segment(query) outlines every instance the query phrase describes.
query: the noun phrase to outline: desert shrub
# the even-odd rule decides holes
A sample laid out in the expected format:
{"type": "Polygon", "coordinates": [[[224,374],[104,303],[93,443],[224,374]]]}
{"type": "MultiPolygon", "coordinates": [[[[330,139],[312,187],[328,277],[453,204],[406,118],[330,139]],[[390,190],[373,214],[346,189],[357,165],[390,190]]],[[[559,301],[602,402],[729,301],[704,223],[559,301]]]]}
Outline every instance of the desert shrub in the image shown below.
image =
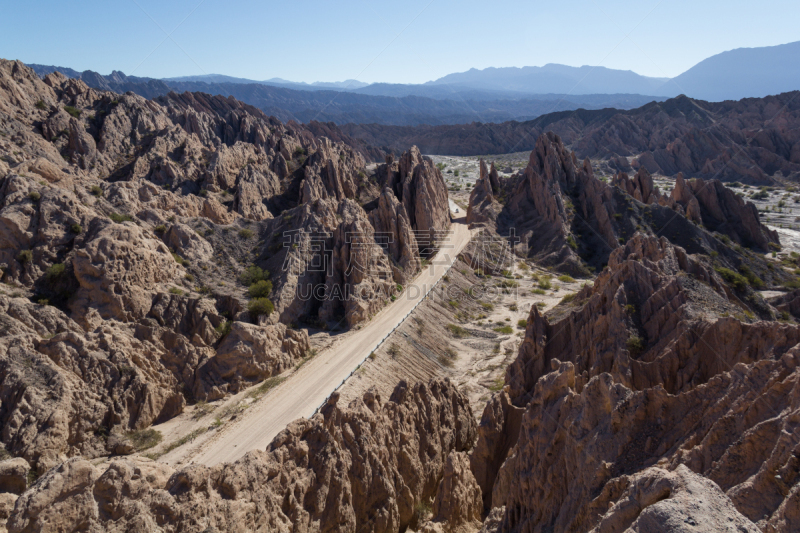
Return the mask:
{"type": "Polygon", "coordinates": [[[557,278],[558,280],[564,283],[574,283],[575,279],[570,276],[565,274],[566,275],[562,275],[557,278]]]}
{"type": "Polygon", "coordinates": [[[133,221],[132,217],[126,214],[112,213],[109,217],[110,217],[110,219],[116,223],[120,223],[128,221],[133,221]]]}
{"type": "Polygon", "coordinates": [[[564,304],[572,302],[575,298],[577,294],[575,293],[570,293],[568,294],[567,294],[561,299],[560,304],[564,304]]]}
{"type": "Polygon", "coordinates": [[[250,286],[248,290],[248,294],[250,298],[267,298],[272,291],[273,287],[272,282],[268,280],[260,280],[250,286]]]}
{"type": "Polygon", "coordinates": [[[161,225],[157,225],[154,229],[154,232],[160,234],[162,234],[166,232],[167,230],[166,226],[162,224],[161,225]]]}
{"type": "Polygon", "coordinates": [[[171,254],[173,258],[179,265],[183,265],[185,264],[185,260],[179,255],[177,253],[171,252],[171,254]]]}
{"type": "Polygon", "coordinates": [[[47,280],[52,282],[60,277],[64,274],[65,270],[65,265],[62,263],[57,263],[50,266],[46,272],[46,276],[47,280]]]}
{"type": "Polygon", "coordinates": [[[226,320],[219,324],[215,329],[220,338],[224,338],[228,334],[230,333],[232,326],[232,321],[226,320]]]}
{"type": "Polygon", "coordinates": [[[525,329],[527,326],[527,320],[525,319],[520,319],[519,321],[518,319],[517,326],[521,329],[525,329]]]}
{"type": "Polygon", "coordinates": [[[269,279],[270,273],[267,271],[255,265],[251,265],[244,270],[244,271],[240,276],[240,280],[243,285],[250,286],[260,281],[269,279]]]}
{"type": "Polygon", "coordinates": [[[17,261],[21,263],[26,263],[31,262],[33,258],[32,251],[33,250],[21,250],[17,256],[17,261]]]}
{"type": "Polygon", "coordinates": [[[239,237],[245,239],[249,239],[253,237],[254,236],[254,232],[250,229],[244,228],[245,229],[241,229],[238,233],[239,237]]]}
{"type": "Polygon", "coordinates": [[[511,326],[505,325],[504,326],[493,328],[495,332],[503,334],[509,334],[513,333],[513,330],[511,326]]]}
{"type": "Polygon", "coordinates": [[[97,185],[95,185],[90,188],[90,193],[95,196],[98,197],[102,197],[104,193],[101,187],[97,185]]]}
{"type": "Polygon", "coordinates": [[[172,286],[169,290],[170,295],[171,294],[180,296],[183,295],[183,291],[181,289],[173,287],[172,286]]]}
{"type": "Polygon", "coordinates": [[[65,106],[64,109],[66,112],[75,118],[80,118],[82,111],[72,106],[65,106]]]}
{"type": "Polygon", "coordinates": [[[626,345],[631,355],[636,356],[644,351],[644,343],[643,339],[635,335],[628,338],[626,345]]]}
{"type": "Polygon", "coordinates": [[[28,196],[32,201],[37,202],[41,199],[41,194],[37,191],[31,191],[28,196]]]}
{"type": "Polygon", "coordinates": [[[455,324],[447,324],[447,328],[455,338],[463,338],[469,336],[468,331],[462,327],[455,324]]]}
{"type": "Polygon", "coordinates": [[[142,451],[153,447],[160,443],[163,437],[159,431],[152,428],[149,428],[128,433],[127,435],[133,445],[137,451],[142,451]]]}
{"type": "Polygon", "coordinates": [[[715,269],[725,281],[734,287],[734,289],[741,291],[747,288],[749,284],[747,278],[736,272],[730,269],[724,267],[720,267],[715,269]]]}
{"type": "Polygon", "coordinates": [[[739,266],[739,272],[746,278],[748,282],[753,288],[760,289],[764,287],[764,282],[746,265],[743,264],[739,266]]]}
{"type": "Polygon", "coordinates": [[[248,311],[253,319],[263,315],[270,315],[274,310],[274,304],[267,298],[255,298],[248,303],[248,311]]]}
{"type": "Polygon", "coordinates": [[[79,224],[72,224],[70,228],[71,232],[75,234],[81,234],[82,232],[82,226],[79,224]]]}
{"type": "Polygon", "coordinates": [[[43,100],[38,100],[35,105],[36,108],[42,110],[46,109],[46,105],[43,100]]]}

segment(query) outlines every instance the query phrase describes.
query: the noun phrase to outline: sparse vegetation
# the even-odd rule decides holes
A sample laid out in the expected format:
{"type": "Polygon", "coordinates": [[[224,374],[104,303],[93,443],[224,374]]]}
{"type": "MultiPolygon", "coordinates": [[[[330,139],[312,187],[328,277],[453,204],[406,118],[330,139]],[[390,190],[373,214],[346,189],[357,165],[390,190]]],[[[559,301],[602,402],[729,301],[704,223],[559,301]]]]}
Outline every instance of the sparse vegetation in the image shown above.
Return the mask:
{"type": "Polygon", "coordinates": [[[254,320],[263,315],[270,315],[274,310],[274,304],[267,298],[263,297],[261,298],[255,298],[248,303],[247,309],[251,316],[254,320]]]}
{"type": "Polygon", "coordinates": [[[33,259],[33,254],[32,250],[21,250],[17,256],[17,261],[23,264],[31,262],[33,259]]]}
{"type": "Polygon", "coordinates": [[[455,324],[447,324],[447,328],[455,338],[464,338],[470,336],[467,330],[460,326],[455,324]]]}
{"type": "Polygon", "coordinates": [[[632,356],[636,356],[644,351],[644,342],[642,338],[634,335],[634,336],[629,337],[626,343],[628,350],[632,356]]]}
{"type": "Polygon", "coordinates": [[[260,398],[272,389],[284,382],[288,378],[280,376],[274,376],[269,378],[262,382],[259,386],[248,392],[248,397],[256,399],[260,398]]]}
{"type": "Polygon", "coordinates": [[[65,272],[66,268],[64,263],[57,263],[50,266],[46,272],[45,276],[49,282],[53,282],[62,276],[65,272]]]}
{"type": "Polygon", "coordinates": [[[517,327],[521,329],[526,329],[527,325],[527,320],[525,319],[519,319],[517,323],[517,327]]]}
{"type": "Polygon", "coordinates": [[[248,287],[260,281],[269,279],[270,273],[267,271],[255,265],[251,265],[245,269],[243,273],[240,276],[240,280],[242,284],[248,287]]]}
{"type": "Polygon", "coordinates": [[[127,436],[137,451],[142,451],[154,447],[162,441],[163,437],[161,432],[152,428],[144,429],[127,433],[127,436]]]}
{"type": "Polygon", "coordinates": [[[72,106],[65,106],[64,109],[66,112],[75,118],[80,118],[82,111],[72,106]]]}
{"type": "Polygon", "coordinates": [[[492,329],[494,330],[494,331],[501,334],[512,334],[514,329],[510,326],[506,325],[498,327],[492,329]]]}
{"type": "Polygon", "coordinates": [[[32,200],[34,202],[38,202],[41,198],[41,194],[37,191],[32,191],[28,194],[28,198],[32,200]]]}
{"type": "Polygon", "coordinates": [[[267,298],[272,291],[273,287],[272,282],[268,280],[260,280],[253,284],[248,288],[248,294],[250,298],[267,298]]]}
{"type": "Polygon", "coordinates": [[[71,232],[77,235],[82,233],[82,226],[79,224],[74,224],[70,226],[70,228],[71,232]]]}
{"type": "Polygon", "coordinates": [[[126,214],[121,214],[114,212],[109,215],[109,218],[116,223],[120,223],[124,222],[133,221],[132,217],[126,214]]]}
{"type": "Polygon", "coordinates": [[[250,239],[255,235],[253,231],[249,229],[245,228],[242,228],[238,233],[239,237],[245,239],[250,239]]]}
{"type": "Polygon", "coordinates": [[[735,290],[740,291],[745,290],[749,285],[747,278],[736,272],[725,267],[717,267],[716,270],[727,283],[733,286],[735,290]]]}
{"type": "Polygon", "coordinates": [[[566,275],[560,275],[557,279],[563,283],[574,283],[575,279],[570,276],[565,274],[566,275]]]}
{"type": "Polygon", "coordinates": [[[104,193],[101,187],[97,185],[95,185],[90,188],[90,193],[95,196],[97,197],[101,197],[105,194],[104,193]]]}

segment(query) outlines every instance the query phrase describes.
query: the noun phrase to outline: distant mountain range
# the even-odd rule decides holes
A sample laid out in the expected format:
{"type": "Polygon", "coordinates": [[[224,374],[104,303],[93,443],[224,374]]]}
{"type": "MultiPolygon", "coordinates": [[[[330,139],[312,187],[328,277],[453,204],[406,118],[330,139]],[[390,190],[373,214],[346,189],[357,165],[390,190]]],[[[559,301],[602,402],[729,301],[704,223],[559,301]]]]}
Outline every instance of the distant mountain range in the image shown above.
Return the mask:
{"type": "Polygon", "coordinates": [[[216,74],[158,79],[127,76],[117,70],[106,76],[91,71],[79,72],[69,68],[30,64],[41,77],[56,70],[70,77],[80,78],[92,87],[119,92],[132,91],[148,98],[165,95],[172,91],[202,92],[235,97],[283,120],[312,121],[407,126],[516,121],[530,120],[546,113],[578,109],[616,108],[626,110],[681,94],[709,101],[736,100],[748,97],[760,97],[800,89],[800,41],[780,46],[736,49],[710,57],[673,79],[648,77],[629,71],[587,66],[578,67],[550,64],[540,67],[516,67],[477,69],[451,74],[424,84],[365,83],[356,81],[301,83],[275,78],[259,81],[216,74]]]}
{"type": "Polygon", "coordinates": [[[491,93],[477,91],[468,99],[433,98],[413,95],[397,96],[373,95],[327,89],[301,90],[258,83],[161,80],[128,76],[116,70],[106,77],[90,70],[80,73],[70,69],[39,65],[30,65],[40,77],[56,70],[83,81],[91,87],[121,93],[131,91],[147,98],[155,98],[173,92],[200,92],[234,97],[284,121],[294,120],[303,123],[317,121],[341,124],[353,123],[410,126],[456,124],[476,122],[502,122],[512,120],[528,120],[549,112],[572,110],[580,108],[599,109],[608,107],[627,109],[638,107],[655,99],[649,96],[625,94],[602,95],[527,95],[516,99],[488,97],[491,93]]]}

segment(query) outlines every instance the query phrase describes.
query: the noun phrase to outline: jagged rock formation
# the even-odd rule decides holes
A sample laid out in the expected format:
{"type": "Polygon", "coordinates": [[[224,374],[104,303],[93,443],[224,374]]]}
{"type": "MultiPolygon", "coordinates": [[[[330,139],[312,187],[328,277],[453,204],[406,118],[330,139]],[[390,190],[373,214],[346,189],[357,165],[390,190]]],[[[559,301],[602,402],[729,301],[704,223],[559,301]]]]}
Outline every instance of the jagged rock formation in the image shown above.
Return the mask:
{"type": "Polygon", "coordinates": [[[770,243],[779,244],[778,234],[761,223],[756,206],[737,195],[716,179],[707,181],[700,178],[687,181],[680,172],[676,177],[675,186],[669,196],[664,195],[654,186],[652,178],[645,167],[640,167],[632,179],[626,173],[620,172],[614,178],[613,183],[635,199],[647,204],[657,204],[670,207],[688,219],[713,231],[728,235],[737,243],[752,248],[768,250],[770,243]]]}
{"type": "MultiPolygon", "coordinates": [[[[476,181],[475,185],[470,194],[466,220],[471,227],[492,223],[496,218],[501,208],[496,203],[494,197],[499,188],[499,179],[495,185],[492,180],[491,175],[486,168],[485,162],[481,160],[479,177],[476,181]]],[[[494,163],[491,168],[494,169],[494,163]]]]}
{"type": "Polygon", "coordinates": [[[387,156],[386,163],[378,168],[376,174],[380,183],[385,187],[389,187],[405,208],[412,228],[415,232],[422,255],[429,255],[434,247],[434,243],[441,239],[441,233],[450,228],[450,214],[446,184],[439,170],[429,158],[423,157],[417,147],[413,147],[403,154],[397,162],[392,156],[387,156]]]}
{"type": "Polygon", "coordinates": [[[199,93],[168,94],[152,100],[91,89],[83,82],[52,73],[41,79],[20,62],[0,61],[0,284],[0,305],[4,310],[0,347],[3,441],[10,452],[28,460],[40,472],[73,455],[92,458],[129,449],[115,436],[180,414],[187,400],[215,399],[286,370],[304,356],[309,347],[307,335],[279,323],[332,320],[355,326],[385,305],[398,284],[412,279],[422,263],[413,230],[444,229],[449,222],[446,191],[440,174],[415,151],[404,158],[407,175],[393,198],[381,196],[381,187],[365,173],[363,156],[349,147],[317,136],[300,124],[284,124],[237,100],[199,93]],[[274,312],[258,321],[246,311],[248,295],[238,276],[252,263],[271,273],[274,312]],[[321,300],[312,289],[335,286],[354,297],[346,302],[321,300]],[[354,263],[366,266],[364,271],[349,271],[354,263]]]}
{"type": "Polygon", "coordinates": [[[579,164],[574,152],[567,150],[558,135],[549,132],[540,136],[525,170],[500,184],[504,205],[497,207],[490,192],[491,178],[484,165],[470,198],[468,221],[474,226],[487,226],[503,237],[514,239],[516,253],[574,275],[586,275],[589,268],[599,269],[607,263],[610,254],[638,231],[665,236],[672,242],[685,247],[693,253],[724,253],[711,231],[730,236],[736,243],[762,250],[779,243],[777,234],[761,223],[754,205],[743,200],[718,181],[693,180],[690,185],[679,175],[670,196],[662,195],[646,169],[640,168],[632,178],[622,172],[616,175],[611,186],[596,179],[589,160],[579,164]]]}
{"type": "Polygon", "coordinates": [[[482,505],[481,491],[470,469],[470,462],[466,453],[453,452],[447,457],[443,478],[439,485],[434,502],[433,519],[420,529],[426,533],[444,533],[473,532],[480,528],[481,523],[482,505]]]}
{"type": "Polygon", "coordinates": [[[707,182],[700,178],[688,181],[683,178],[682,174],[678,174],[671,198],[677,204],[682,206],[687,218],[701,224],[710,230],[725,234],[741,245],[767,250],[770,244],[779,244],[778,234],[761,223],[756,206],[740,197],[716,179],[707,182]]]}
{"type": "Polygon", "coordinates": [[[491,487],[492,531],[530,531],[540,528],[562,531],[619,531],[633,526],[635,531],[681,531],[676,517],[691,517],[697,527],[710,531],[736,525],[741,530],[790,531],[800,496],[797,456],[800,438],[794,426],[798,413],[800,327],[772,322],[745,323],[744,306],[702,257],[689,255],[666,240],[639,235],[610,255],[609,268],[575,297],[573,307],[550,321],[533,306],[518,358],[507,370],[505,391],[496,396],[483,414],[472,464],[481,487],[491,487]]]}
{"type": "Polygon", "coordinates": [[[650,173],[643,167],[640,168],[633,177],[629,177],[625,172],[621,172],[614,176],[612,184],[619,187],[629,195],[639,201],[647,204],[658,203],[661,196],[659,189],[655,186],[650,173]]]}
{"type": "Polygon", "coordinates": [[[558,136],[550,132],[538,137],[536,148],[531,154],[528,166],[512,188],[507,202],[498,218],[498,228],[501,234],[513,229],[520,238],[518,250],[546,265],[552,265],[564,270],[580,272],[580,260],[576,253],[578,247],[574,231],[580,228],[585,238],[593,243],[593,247],[611,251],[618,246],[618,238],[610,218],[617,208],[613,196],[613,189],[595,178],[589,160],[579,164],[574,154],[566,149],[558,136]]]}
{"type": "MultiPolygon", "coordinates": [[[[253,451],[235,463],[208,467],[193,465],[176,471],[163,464],[137,459],[117,459],[103,471],[76,457],[47,472],[29,491],[22,495],[8,521],[8,531],[17,532],[54,528],[64,531],[106,531],[112,529],[178,531],[250,531],[265,528],[272,531],[357,531],[394,532],[404,529],[412,520],[418,503],[435,497],[441,483],[450,484],[464,472],[465,460],[454,454],[470,448],[475,436],[475,423],[467,401],[449,381],[435,380],[427,384],[408,385],[402,382],[387,402],[372,391],[346,408],[338,407],[336,395],[312,420],[299,419],[277,436],[267,451],[253,451]]],[[[474,518],[473,510],[466,510],[468,519],[474,518]]],[[[455,510],[446,516],[461,517],[455,510]]]]}

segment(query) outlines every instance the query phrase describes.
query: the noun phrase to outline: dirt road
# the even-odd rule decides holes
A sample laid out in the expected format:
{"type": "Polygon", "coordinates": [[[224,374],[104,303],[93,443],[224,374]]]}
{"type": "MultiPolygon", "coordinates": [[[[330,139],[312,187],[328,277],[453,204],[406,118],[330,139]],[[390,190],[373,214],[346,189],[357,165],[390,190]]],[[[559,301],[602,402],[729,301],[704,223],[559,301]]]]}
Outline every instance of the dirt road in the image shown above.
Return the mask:
{"type": "Polygon", "coordinates": [[[275,436],[291,422],[301,417],[310,417],[316,409],[351,373],[406,316],[443,275],[470,239],[470,232],[464,222],[464,213],[461,209],[452,227],[453,231],[449,241],[413,283],[408,286],[395,302],[388,306],[361,329],[348,338],[346,343],[323,351],[301,368],[299,372],[273,390],[265,397],[242,413],[233,423],[227,424],[217,434],[191,453],[186,459],[211,466],[218,463],[234,461],[253,449],[265,449],[275,436]]]}

